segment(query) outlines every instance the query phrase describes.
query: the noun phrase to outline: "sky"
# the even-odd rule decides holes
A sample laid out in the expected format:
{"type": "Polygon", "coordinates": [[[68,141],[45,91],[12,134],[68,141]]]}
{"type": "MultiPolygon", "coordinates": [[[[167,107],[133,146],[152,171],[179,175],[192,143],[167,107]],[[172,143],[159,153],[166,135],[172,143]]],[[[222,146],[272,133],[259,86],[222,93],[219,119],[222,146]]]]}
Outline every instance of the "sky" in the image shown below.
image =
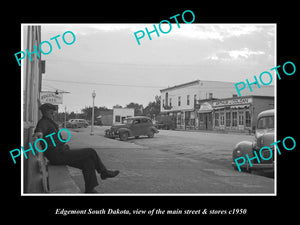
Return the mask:
{"type": "MultiPolygon", "coordinates": [[[[42,41],[49,41],[52,45],[52,52],[47,55],[42,55],[42,59],[46,61],[46,71],[43,76],[42,91],[67,91],[63,98],[63,104],[59,106],[59,111],[63,111],[66,106],[68,112],[74,111],[78,113],[85,107],[92,106],[92,91],[96,91],[95,106],[105,106],[109,109],[118,104],[124,107],[131,102],[139,103],[146,107],[150,101],[154,101],[156,95],[160,95],[160,89],[196,80],[205,80],[237,82],[253,79],[254,75],[258,76],[262,71],[267,71],[275,66],[276,52],[276,25],[270,24],[180,24],[180,28],[174,23],[170,32],[166,34],[159,32],[159,38],[155,32],[151,34],[152,40],[146,36],[140,40],[139,46],[133,33],[142,30],[146,33],[145,28],[147,27],[149,31],[153,30],[153,24],[148,24],[41,24],[42,30],[42,41]],[[72,45],[66,45],[62,40],[62,35],[67,31],[71,31],[75,34],[76,40],[72,45]],[[58,49],[55,40],[49,40],[56,35],[62,49],[58,49]]],[[[69,34],[65,36],[67,42],[71,42],[73,37],[69,34]]],[[[164,24],[161,30],[168,30],[168,25],[164,24]]],[[[47,45],[43,45],[43,50],[47,53],[47,45]]]]}

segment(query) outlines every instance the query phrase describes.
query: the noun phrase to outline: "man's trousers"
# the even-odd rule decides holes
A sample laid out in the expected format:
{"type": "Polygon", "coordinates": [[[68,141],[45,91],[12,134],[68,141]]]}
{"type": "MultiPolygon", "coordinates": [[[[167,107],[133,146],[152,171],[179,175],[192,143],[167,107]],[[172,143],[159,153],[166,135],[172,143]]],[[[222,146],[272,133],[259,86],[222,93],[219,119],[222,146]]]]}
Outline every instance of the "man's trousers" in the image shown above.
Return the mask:
{"type": "Polygon", "coordinates": [[[102,162],[96,151],[92,148],[83,148],[79,149],[74,149],[70,150],[70,149],[60,151],[60,150],[56,151],[55,149],[49,151],[55,151],[55,154],[51,154],[48,158],[51,164],[56,165],[66,165],[77,168],[81,169],[82,171],[85,183],[85,190],[86,192],[91,190],[98,185],[98,183],[96,175],[95,170],[100,174],[106,170],[106,168],[102,162]]]}

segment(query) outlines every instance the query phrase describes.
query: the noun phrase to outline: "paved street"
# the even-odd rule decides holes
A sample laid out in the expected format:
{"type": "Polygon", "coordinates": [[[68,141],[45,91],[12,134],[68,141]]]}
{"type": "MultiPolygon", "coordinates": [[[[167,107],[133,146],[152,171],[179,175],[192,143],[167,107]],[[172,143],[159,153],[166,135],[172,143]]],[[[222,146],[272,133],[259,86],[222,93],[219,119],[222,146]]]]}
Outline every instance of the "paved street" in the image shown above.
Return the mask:
{"type": "MultiPolygon", "coordinates": [[[[95,127],[95,136],[89,135],[90,127],[70,130],[72,135],[70,143],[71,148],[88,147],[94,147],[108,169],[120,169],[119,176],[103,181],[98,177],[99,185],[96,189],[101,193],[108,194],[116,193],[121,194],[231,194],[237,193],[254,194],[262,193],[265,194],[270,194],[274,193],[274,179],[256,174],[251,174],[235,171],[231,168],[231,155],[232,149],[236,143],[242,140],[252,140],[253,136],[241,134],[204,132],[161,130],[154,138],[141,137],[137,139],[132,138],[125,142],[109,139],[104,137],[104,129],[107,127],[95,127]]],[[[79,169],[69,167],[70,174],[80,189],[84,192],[84,184],[82,174],[79,169]]]]}

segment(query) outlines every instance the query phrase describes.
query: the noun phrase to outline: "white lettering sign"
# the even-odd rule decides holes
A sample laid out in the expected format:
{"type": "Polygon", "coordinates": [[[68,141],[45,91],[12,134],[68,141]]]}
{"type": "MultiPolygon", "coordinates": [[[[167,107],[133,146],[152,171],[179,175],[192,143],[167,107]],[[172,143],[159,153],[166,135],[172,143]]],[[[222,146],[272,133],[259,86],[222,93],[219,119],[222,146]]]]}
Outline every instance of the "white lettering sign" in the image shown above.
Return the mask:
{"type": "Polygon", "coordinates": [[[243,104],[252,103],[252,98],[238,98],[236,99],[221,100],[217,100],[213,102],[213,107],[223,106],[228,105],[232,105],[243,104]]]}
{"type": "Polygon", "coordinates": [[[42,104],[46,103],[50,103],[55,105],[62,104],[63,102],[63,95],[61,93],[49,92],[41,92],[40,95],[40,100],[42,104]]]}

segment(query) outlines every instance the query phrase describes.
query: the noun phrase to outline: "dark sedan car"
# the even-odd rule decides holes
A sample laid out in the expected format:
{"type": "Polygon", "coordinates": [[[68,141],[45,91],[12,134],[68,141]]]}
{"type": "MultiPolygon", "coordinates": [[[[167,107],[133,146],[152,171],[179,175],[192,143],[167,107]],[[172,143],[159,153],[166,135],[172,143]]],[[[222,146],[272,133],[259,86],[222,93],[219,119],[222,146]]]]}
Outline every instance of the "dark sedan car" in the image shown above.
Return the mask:
{"type": "MultiPolygon", "coordinates": [[[[257,124],[255,135],[255,141],[253,142],[247,141],[243,141],[237,144],[234,149],[232,155],[232,166],[237,170],[237,166],[235,160],[240,157],[245,157],[247,153],[250,159],[254,157],[254,151],[259,152],[262,147],[266,146],[270,146],[270,144],[274,142],[274,122],[275,124],[274,115],[274,109],[270,109],[272,110],[267,110],[262,112],[258,115],[257,124]]],[[[248,161],[240,166],[242,171],[249,172],[255,170],[274,171],[274,145],[272,145],[272,158],[268,149],[261,152],[263,158],[269,158],[269,160],[264,160],[262,159],[258,161],[255,158],[250,165],[248,161]]]]}
{"type": "Polygon", "coordinates": [[[149,137],[150,138],[154,137],[154,134],[159,132],[157,129],[153,124],[150,118],[149,117],[141,116],[135,116],[137,117],[132,117],[125,119],[123,124],[115,125],[114,125],[109,129],[105,130],[105,136],[111,138],[120,138],[120,140],[125,141],[129,138],[127,137],[133,137],[137,138],[140,136],[144,135],[149,137]]]}

